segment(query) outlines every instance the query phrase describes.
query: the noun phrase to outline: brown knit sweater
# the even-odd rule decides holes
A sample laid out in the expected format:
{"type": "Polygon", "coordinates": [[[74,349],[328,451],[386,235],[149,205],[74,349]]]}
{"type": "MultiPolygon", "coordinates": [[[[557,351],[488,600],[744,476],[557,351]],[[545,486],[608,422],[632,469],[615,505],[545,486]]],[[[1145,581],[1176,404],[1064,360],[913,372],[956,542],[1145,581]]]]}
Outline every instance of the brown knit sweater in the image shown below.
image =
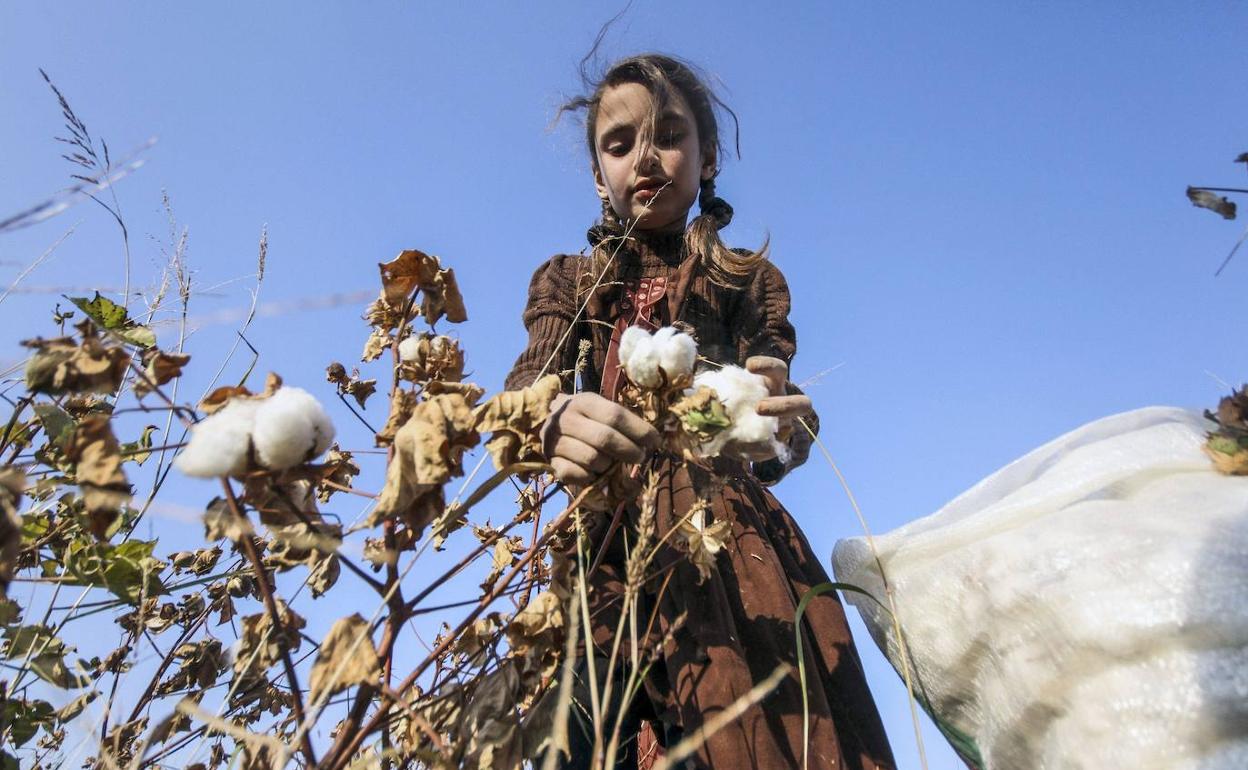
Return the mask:
{"type": "MultiPolygon", "coordinates": [[[[732,287],[713,282],[697,257],[685,258],[682,234],[633,237],[617,256],[615,275],[590,292],[594,282],[589,258],[575,255],[555,255],[533,273],[523,318],[530,342],[516,361],[506,381],[506,389],[525,388],[545,372],[563,375],[565,392],[578,390],[572,374],[580,369],[580,390],[599,392],[611,330],[617,319],[629,310],[622,289],[642,278],[665,277],[669,280],[666,301],[660,303],[660,324],[678,323],[695,336],[701,356],[718,363],[743,365],[746,358],[757,355],[776,357],[790,363],[796,351],[796,332],[789,320],[790,300],[788,285],[777,266],[765,261],[747,281],[732,287]],[[582,339],[590,343],[590,354],[579,368],[577,359],[582,339]]],[[[790,440],[792,456],[786,466],[776,462],[755,464],[755,474],[770,483],[806,460],[811,441],[805,430],[797,426],[790,440]]],[[[813,414],[807,420],[817,432],[818,419],[813,414]]],[[[790,393],[801,393],[791,384],[790,393]]]]}

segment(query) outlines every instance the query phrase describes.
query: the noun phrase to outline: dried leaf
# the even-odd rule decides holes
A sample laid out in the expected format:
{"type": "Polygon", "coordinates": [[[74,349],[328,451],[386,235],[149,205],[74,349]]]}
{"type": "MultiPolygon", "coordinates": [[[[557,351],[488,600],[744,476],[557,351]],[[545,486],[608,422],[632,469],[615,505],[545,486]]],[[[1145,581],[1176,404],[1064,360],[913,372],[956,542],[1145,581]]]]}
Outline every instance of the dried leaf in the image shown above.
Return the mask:
{"type": "Polygon", "coordinates": [[[190,360],[190,354],[167,353],[156,348],[152,348],[144,352],[142,361],[146,378],[136,378],[134,385],[135,395],[141,398],[150,392],[154,386],[161,386],[180,376],[183,368],[190,360]]]}
{"type": "Polygon", "coordinates": [[[394,456],[388,467],[385,484],[369,522],[374,525],[387,518],[399,518],[411,529],[417,539],[429,521],[443,512],[442,485],[454,476],[463,475],[462,454],[479,442],[479,436],[473,426],[472,404],[459,394],[445,394],[432,397],[416,405],[410,418],[397,433],[394,443],[394,456]]]}
{"type": "Polygon", "coordinates": [[[417,404],[417,398],[412,392],[399,388],[395,388],[392,395],[390,407],[386,422],[383,427],[376,435],[376,446],[383,447],[392,445],[398,431],[410,418],[417,404]]]}
{"type": "Polygon", "coordinates": [[[298,651],[302,643],[301,631],[307,622],[287,606],[283,600],[277,599],[277,613],[280,623],[275,627],[268,612],[247,616],[242,619],[242,631],[239,636],[237,649],[234,657],[233,670],[237,676],[263,676],[263,672],[279,660],[283,650],[292,653],[298,651]]]}
{"type": "Polygon", "coordinates": [[[1189,186],[1186,191],[1187,196],[1194,206],[1208,209],[1217,213],[1227,220],[1233,220],[1236,216],[1236,204],[1225,197],[1221,197],[1208,190],[1189,186]]]}
{"type": "Polygon", "coordinates": [[[82,694],[64,706],[55,713],[56,720],[62,723],[68,722],[77,717],[100,693],[94,690],[82,694]]]}
{"type": "Polygon", "coordinates": [[[553,674],[559,660],[560,647],[565,621],[562,601],[553,591],[546,591],[536,596],[510,620],[506,628],[510,656],[518,661],[522,672],[529,674],[539,674],[544,678],[553,674]]]}
{"type": "Polygon", "coordinates": [[[551,403],[561,389],[561,381],[557,375],[547,375],[528,388],[500,393],[476,409],[474,416],[476,430],[483,433],[491,430],[494,434],[486,444],[498,470],[518,462],[545,461],[541,448],[540,429],[550,413],[551,403]]]}
{"type": "Polygon", "coordinates": [[[469,736],[463,767],[475,770],[509,770],[518,769],[522,760],[522,745],[519,732],[519,715],[516,706],[520,698],[520,677],[514,666],[505,662],[498,669],[478,682],[464,713],[461,728],[463,734],[469,736]]]}
{"type": "Polygon", "coordinates": [[[112,431],[111,421],[105,415],[89,415],[79,422],[66,449],[68,458],[76,464],[76,480],[82,492],[92,533],[103,540],[116,520],[122,507],[130,500],[131,490],[121,466],[123,461],[120,445],[112,431]]]}
{"type": "Polygon", "coordinates": [[[327,380],[336,385],[339,395],[349,395],[355,398],[361,408],[365,408],[365,402],[376,390],[376,379],[360,380],[358,369],[353,369],[348,377],[345,367],[341,363],[335,362],[329,365],[326,370],[327,380]]]}
{"type": "Polygon", "coordinates": [[[706,525],[706,516],[709,506],[705,501],[698,501],[687,518],[680,522],[679,534],[684,543],[691,562],[699,571],[699,584],[710,577],[714,569],[716,556],[723,549],[726,539],[731,533],[730,521],[722,520],[706,525]]]}
{"type": "Polygon", "coordinates": [[[69,393],[96,393],[111,394],[119,389],[129,366],[130,354],[125,348],[118,346],[106,346],[97,337],[89,336],[78,346],[72,338],[40,339],[26,341],[22,344],[35,350],[28,363],[24,374],[28,390],[54,395],[69,393]]]}
{"type": "Polygon", "coordinates": [[[7,597],[7,588],[14,575],[22,542],[21,523],[17,515],[17,508],[20,497],[26,485],[25,475],[18,468],[7,466],[0,469],[0,599],[7,597]]]}
{"type": "Polygon", "coordinates": [[[714,438],[717,434],[731,425],[731,420],[724,406],[712,388],[700,387],[695,391],[683,397],[671,407],[671,411],[679,418],[682,429],[697,443],[705,443],[714,438]]]}
{"type": "Polygon", "coordinates": [[[254,529],[249,519],[235,515],[232,511],[224,498],[217,497],[212,500],[205,511],[203,518],[205,530],[205,540],[214,541],[224,538],[236,542],[254,534],[254,529]]]}
{"type": "Polygon", "coordinates": [[[242,385],[234,386],[224,386],[217,388],[201,400],[198,409],[206,414],[212,414],[226,406],[232,398],[247,398],[262,399],[269,398],[281,388],[282,380],[280,376],[271,372],[267,375],[264,392],[254,395],[249,389],[242,385]]]}
{"type": "Polygon", "coordinates": [[[423,333],[405,338],[399,347],[401,363],[399,373],[402,378],[415,382],[425,382],[431,380],[457,382],[463,378],[465,362],[464,354],[457,340],[446,336],[423,333]]]}
{"type": "Polygon", "coordinates": [[[422,314],[427,324],[433,325],[443,316],[453,323],[467,321],[467,313],[452,269],[441,268],[439,259],[417,250],[405,250],[390,262],[379,264],[383,286],[382,300],[391,307],[401,307],[417,288],[422,292],[422,314]]]}
{"type": "Polygon", "coordinates": [[[371,638],[369,623],[358,613],[336,621],[321,644],[311,672],[311,697],[315,702],[327,694],[331,696],[355,686],[374,685],[380,681],[382,671],[378,654],[371,638]]]}
{"type": "Polygon", "coordinates": [[[318,475],[316,491],[317,498],[321,503],[326,503],[334,493],[341,491],[325,482],[330,482],[342,487],[351,487],[355,477],[360,473],[360,468],[353,460],[353,456],[351,452],[343,450],[335,443],[330,448],[323,463],[315,469],[318,475]]]}

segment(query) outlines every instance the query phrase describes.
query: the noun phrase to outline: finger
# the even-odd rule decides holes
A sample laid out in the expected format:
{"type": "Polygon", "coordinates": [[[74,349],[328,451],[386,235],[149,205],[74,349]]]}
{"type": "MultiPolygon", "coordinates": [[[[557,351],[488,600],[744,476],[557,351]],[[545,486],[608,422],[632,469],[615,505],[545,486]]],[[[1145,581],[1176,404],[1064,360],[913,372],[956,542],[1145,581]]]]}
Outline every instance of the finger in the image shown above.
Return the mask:
{"type": "Polygon", "coordinates": [[[660,443],[660,437],[656,429],[649,423],[618,404],[601,398],[592,402],[587,402],[586,416],[602,424],[623,435],[635,444],[642,447],[657,448],[660,443]]]}
{"type": "Polygon", "coordinates": [[[560,457],[556,457],[551,460],[551,464],[557,478],[564,483],[571,484],[587,485],[592,482],[593,478],[592,474],[580,466],[570,461],[560,457]]]}
{"type": "Polygon", "coordinates": [[[630,463],[637,463],[644,459],[645,450],[631,439],[608,425],[588,418],[582,415],[568,415],[562,422],[562,435],[572,437],[588,445],[597,451],[615,459],[630,463]]]}
{"type": "Polygon", "coordinates": [[[566,459],[598,475],[607,470],[611,463],[611,458],[603,454],[594,447],[572,436],[562,435],[556,440],[553,450],[554,456],[566,459]]]}
{"type": "Polygon", "coordinates": [[[788,376],[788,366],[784,361],[778,358],[767,356],[752,356],[747,359],[745,368],[752,373],[764,376],[768,381],[770,391],[774,394],[780,394],[784,392],[784,386],[788,376]]]}
{"type": "Polygon", "coordinates": [[[769,417],[791,418],[807,415],[812,411],[812,405],[809,397],[801,395],[762,398],[757,404],[756,410],[759,415],[769,417]]]}

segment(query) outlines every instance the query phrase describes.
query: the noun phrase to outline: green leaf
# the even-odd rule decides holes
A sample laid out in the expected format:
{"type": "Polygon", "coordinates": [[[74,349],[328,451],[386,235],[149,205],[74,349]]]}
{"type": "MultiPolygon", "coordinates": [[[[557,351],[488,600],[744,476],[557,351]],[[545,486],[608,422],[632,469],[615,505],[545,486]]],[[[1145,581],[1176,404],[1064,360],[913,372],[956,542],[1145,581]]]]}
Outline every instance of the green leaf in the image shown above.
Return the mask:
{"type": "Polygon", "coordinates": [[[1240,444],[1236,439],[1219,434],[1213,434],[1209,436],[1207,444],[1210,450],[1229,455],[1236,455],[1240,450],[1240,444]]]}
{"type": "MultiPolygon", "coordinates": [[[[0,705],[0,730],[7,730],[14,748],[20,747],[36,734],[40,726],[50,727],[53,720],[53,710],[50,704],[43,700],[30,701],[11,699],[0,705]]],[[[0,762],[0,768],[6,768],[9,758],[7,753],[0,762]]],[[[19,767],[15,763],[12,767],[19,767]]]]}
{"type": "Polygon", "coordinates": [[[41,424],[49,440],[58,448],[64,449],[66,443],[72,434],[76,426],[76,421],[63,409],[55,403],[46,402],[33,404],[33,409],[41,424]]]}
{"type": "Polygon", "coordinates": [[[49,627],[42,625],[7,627],[3,634],[3,654],[8,659],[26,661],[30,671],[49,683],[65,689],[83,687],[91,681],[86,677],[71,673],[66,666],[64,660],[67,649],[62,641],[53,634],[49,627]]]}
{"type": "Polygon", "coordinates": [[[97,291],[91,300],[81,297],[67,297],[70,301],[85,313],[99,326],[104,329],[115,330],[122,328],[129,319],[124,307],[103,296],[97,291]]]}
{"type": "Polygon", "coordinates": [[[15,600],[6,598],[7,599],[0,599],[0,625],[10,625],[20,620],[22,613],[22,608],[15,600]]]}
{"type": "Polygon", "coordinates": [[[164,595],[167,591],[158,576],[160,563],[151,558],[157,541],[130,540],[116,546],[106,543],[98,543],[85,538],[72,542],[65,552],[63,559],[67,583],[104,588],[129,604],[137,604],[143,596],[164,595]]]}
{"type": "Polygon", "coordinates": [[[98,290],[92,299],[88,300],[84,297],[67,297],[71,301],[85,313],[99,326],[103,329],[115,332],[125,341],[143,348],[149,348],[155,346],[156,338],[150,328],[138,324],[129,318],[125,308],[109,299],[100,295],[98,290]]]}

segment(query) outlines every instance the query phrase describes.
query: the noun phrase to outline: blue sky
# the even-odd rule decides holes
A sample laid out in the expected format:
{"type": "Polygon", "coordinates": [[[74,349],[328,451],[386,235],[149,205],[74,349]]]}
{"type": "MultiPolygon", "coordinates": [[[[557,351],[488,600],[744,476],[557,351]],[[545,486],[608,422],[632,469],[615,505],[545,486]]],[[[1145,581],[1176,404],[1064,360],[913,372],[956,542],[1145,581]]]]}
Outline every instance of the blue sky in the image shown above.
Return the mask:
{"type": "MultiPolygon", "coordinates": [[[[1248,381],[1242,330],[1248,252],[1212,277],[1243,225],[1191,207],[1182,194],[1186,184],[1245,186],[1245,168],[1230,161],[1248,148],[1248,105],[1243,98],[1248,10],[1241,4],[814,3],[775,8],[743,3],[661,3],[639,0],[606,39],[608,57],[652,49],[678,53],[712,72],[741,121],[741,158],[727,161],[718,188],[738,213],[725,238],[749,246],[770,234],[774,260],[790,279],[800,346],[795,381],[836,367],[809,390],[823,419],[824,435],[877,533],[930,513],[985,475],[1050,438],[1096,417],[1151,404],[1211,406],[1230,384],[1248,381]]],[[[190,235],[190,258],[203,293],[191,310],[201,323],[189,346],[204,370],[228,348],[234,328],[213,315],[247,306],[258,233],[267,224],[271,251],[261,301],[291,303],[375,287],[375,263],[413,246],[442,256],[458,273],[472,319],[459,331],[477,382],[497,389],[524,339],[519,320],[528,275],[550,253],[579,250],[597,208],[576,121],[549,126],[562,97],[577,92],[576,65],[613,7],[581,3],[298,3],[4,4],[0,15],[0,216],[29,206],[66,185],[70,167],[58,157],[59,114],[36,68],[46,69],[90,127],[119,155],[156,135],[145,166],[117,189],[132,235],[136,277],[150,280],[170,231],[159,204],[164,189],[190,235]]],[[[23,284],[34,289],[120,285],[122,259],[115,230],[98,209],[83,204],[38,227],[0,237],[0,283],[5,284],[72,226],[75,232],[23,284]]],[[[322,369],[331,360],[350,362],[364,340],[358,305],[261,317],[248,335],[268,368],[330,400],[322,369]]],[[[812,462],[778,491],[822,555],[859,528],[828,469],[812,462]]],[[[857,625],[870,677],[903,767],[917,766],[903,689],[857,625]]],[[[8,333],[0,348],[5,367],[20,359],[16,339],[49,331],[55,292],[14,294],[0,308],[8,333]]],[[[179,482],[172,498],[193,511],[211,495],[211,488],[179,482]]],[[[173,546],[196,528],[169,515],[152,526],[173,546]]],[[[931,767],[956,766],[934,731],[927,732],[931,767]]],[[[339,427],[363,446],[364,435],[337,409],[339,427]]]]}

